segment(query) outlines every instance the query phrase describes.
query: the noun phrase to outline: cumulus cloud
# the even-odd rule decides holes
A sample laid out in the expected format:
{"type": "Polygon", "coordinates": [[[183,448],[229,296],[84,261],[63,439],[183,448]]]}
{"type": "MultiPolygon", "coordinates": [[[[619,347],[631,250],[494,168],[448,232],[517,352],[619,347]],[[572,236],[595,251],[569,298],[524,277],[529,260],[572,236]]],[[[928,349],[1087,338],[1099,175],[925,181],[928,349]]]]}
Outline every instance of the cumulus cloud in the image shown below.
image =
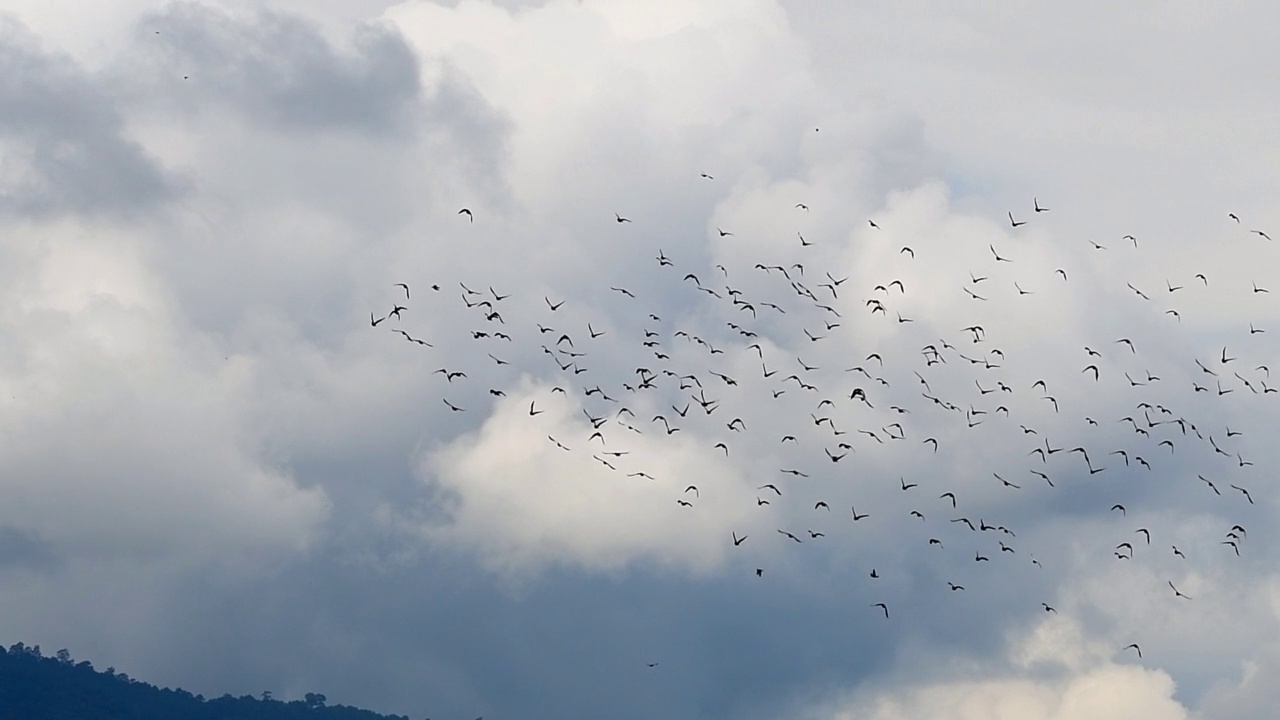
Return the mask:
{"type": "MultiPolygon", "coordinates": [[[[568,563],[592,570],[617,571],[638,560],[705,573],[718,566],[726,550],[725,540],[750,508],[753,491],[737,468],[718,451],[692,437],[668,438],[618,430],[609,445],[600,440],[583,441],[594,432],[579,398],[566,399],[549,393],[550,388],[526,382],[498,403],[481,428],[430,454],[423,471],[442,496],[444,518],[426,530],[430,535],[476,549],[487,565],[519,577],[557,563],[568,563]],[[543,415],[530,423],[530,406],[543,415]],[[574,446],[563,450],[557,437],[574,446]],[[678,505],[676,497],[693,506],[678,505]]],[[[636,412],[602,418],[613,425],[649,424],[637,415],[651,410],[643,406],[636,412]]]]}
{"type": "Polygon", "coordinates": [[[370,2],[117,5],[120,17],[53,22],[57,4],[24,5],[0,35],[1,121],[0,385],[5,507],[0,509],[0,571],[14,578],[0,631],[212,693],[292,688],[415,715],[764,716],[836,686],[854,700],[820,707],[819,717],[905,716],[1176,717],[1261,713],[1277,624],[1273,606],[1269,367],[1274,344],[1273,245],[1249,230],[1269,230],[1266,73],[1255,43],[1213,41],[1199,26],[1259,33],[1263,18],[1206,11],[1203,26],[1100,7],[1086,24],[1013,12],[946,13],[907,3],[877,8],[790,2],[370,2]],[[174,662],[193,645],[211,648],[198,664],[174,662]],[[1240,555],[1221,543],[1238,523],[1240,555]],[[1145,663],[1117,651],[1138,641],[1145,663]]]}
{"type": "Polygon", "coordinates": [[[31,283],[11,288],[3,304],[11,341],[22,338],[6,359],[5,381],[10,399],[4,421],[11,446],[4,460],[10,504],[4,521],[11,527],[38,534],[68,555],[141,556],[213,552],[306,546],[327,510],[322,492],[297,488],[288,475],[259,457],[255,439],[242,437],[237,426],[245,375],[237,363],[213,361],[202,338],[185,333],[165,308],[166,294],[135,250],[82,236],[49,244],[39,258],[27,265],[31,283]]]}
{"type": "Polygon", "coordinates": [[[948,720],[1036,718],[1042,720],[1082,720],[1142,717],[1164,720],[1184,720],[1192,715],[1175,697],[1175,684],[1167,672],[1108,661],[1096,640],[1086,639],[1077,623],[1064,617],[1039,624],[1032,632],[1010,644],[1008,655],[1015,669],[1011,672],[970,670],[970,674],[987,676],[973,679],[920,683],[879,691],[869,691],[812,715],[840,720],[856,718],[884,719],[942,718],[948,720]]]}

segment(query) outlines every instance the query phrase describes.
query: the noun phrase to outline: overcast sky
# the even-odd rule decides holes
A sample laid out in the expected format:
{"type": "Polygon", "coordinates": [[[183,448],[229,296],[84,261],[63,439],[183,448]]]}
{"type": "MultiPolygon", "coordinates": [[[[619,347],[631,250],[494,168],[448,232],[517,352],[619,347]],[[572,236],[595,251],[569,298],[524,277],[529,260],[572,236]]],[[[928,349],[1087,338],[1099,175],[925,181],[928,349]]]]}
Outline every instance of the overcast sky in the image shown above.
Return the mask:
{"type": "Polygon", "coordinates": [[[11,0],[0,24],[0,641],[32,643],[203,695],[324,692],[330,700],[418,718],[852,718],[1264,719],[1280,702],[1280,560],[1271,368],[1280,335],[1280,217],[1275,209],[1280,70],[1269,50],[1280,11],[1186,3],[1035,3],[951,12],[934,3],[741,0],[102,2],[11,0]]]}

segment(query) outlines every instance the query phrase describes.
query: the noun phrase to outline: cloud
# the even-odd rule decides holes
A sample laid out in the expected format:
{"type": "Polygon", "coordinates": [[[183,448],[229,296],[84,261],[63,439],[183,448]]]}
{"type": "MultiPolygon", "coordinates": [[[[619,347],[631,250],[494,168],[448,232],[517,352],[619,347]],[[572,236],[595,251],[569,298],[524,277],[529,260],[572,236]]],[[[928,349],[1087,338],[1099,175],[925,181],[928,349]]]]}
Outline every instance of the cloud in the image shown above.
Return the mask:
{"type": "Polygon", "coordinates": [[[137,217],[179,194],[178,187],[134,139],[130,138],[116,98],[101,88],[96,78],[67,56],[43,50],[37,38],[12,18],[0,18],[0,93],[0,143],[5,159],[0,168],[0,211],[28,219],[57,217],[65,213],[137,217]]]}
{"type": "Polygon", "coordinates": [[[24,337],[20,350],[9,357],[3,375],[10,399],[3,421],[11,444],[3,461],[7,490],[13,498],[3,522],[25,532],[38,532],[62,554],[147,557],[190,553],[205,557],[228,551],[305,546],[327,510],[322,493],[297,488],[286,474],[259,459],[256,443],[240,436],[238,390],[243,388],[243,370],[227,360],[214,367],[201,337],[187,334],[166,311],[164,290],[135,252],[94,237],[63,237],[26,266],[31,283],[9,288],[3,303],[10,336],[24,337]]]}
{"type": "Polygon", "coordinates": [[[1184,720],[1192,715],[1174,698],[1175,684],[1169,675],[1157,669],[1118,664],[1104,659],[1095,641],[1085,639],[1078,624],[1065,618],[1054,618],[1039,625],[1034,631],[1012,643],[1007,652],[1017,668],[1013,673],[971,668],[967,674],[980,676],[974,679],[906,684],[879,691],[868,690],[827,710],[816,711],[812,716],[836,719],[871,718],[876,720],[930,718],[957,720],[1036,718],[1042,720],[1104,720],[1139,717],[1167,720],[1184,720]]]}
{"type": "Polygon", "coordinates": [[[550,388],[527,381],[499,402],[478,432],[462,436],[428,455],[424,475],[442,496],[442,518],[427,527],[427,536],[476,549],[485,564],[509,575],[526,577],[546,566],[566,563],[597,571],[616,572],[638,561],[705,574],[721,564],[732,528],[743,520],[754,492],[736,467],[707,444],[686,437],[657,439],[645,416],[654,413],[646,402],[633,412],[602,418],[610,426],[645,427],[645,432],[613,430],[610,442],[582,440],[593,433],[580,400],[550,394],[550,388]],[[566,451],[556,444],[560,437],[575,447],[566,451]],[[531,404],[546,415],[530,417],[531,404]],[[678,505],[676,498],[692,503],[692,508],[678,505]]]}
{"type": "Polygon", "coordinates": [[[882,713],[997,716],[1003,706],[1064,720],[1093,703],[1153,717],[1261,712],[1277,625],[1273,605],[1269,360],[1275,349],[1274,245],[1248,231],[1270,229],[1266,43],[1239,41],[1275,23],[1219,10],[1200,16],[1220,33],[1142,10],[1055,16],[786,2],[370,3],[111,5],[122,15],[95,23],[97,7],[57,26],[54,5],[20,9],[30,31],[5,31],[10,116],[0,270],[1,571],[10,578],[0,632],[207,693],[312,692],[416,716],[774,717],[842,688],[820,717],[882,713]],[[74,28],[97,25],[115,40],[88,39],[74,28]],[[1147,656],[1139,663],[1117,649],[1136,640],[1147,656]],[[1223,542],[1240,523],[1239,556],[1223,542]]]}
{"type": "Polygon", "coordinates": [[[295,16],[264,11],[232,13],[212,5],[197,3],[173,3],[145,17],[137,27],[130,72],[151,82],[146,89],[152,101],[165,98],[176,107],[195,109],[208,103],[229,106],[258,122],[274,124],[278,129],[295,131],[350,130],[387,133],[405,132],[419,98],[418,61],[397,33],[385,25],[363,24],[350,34],[344,48],[331,43],[316,25],[295,16]]]}

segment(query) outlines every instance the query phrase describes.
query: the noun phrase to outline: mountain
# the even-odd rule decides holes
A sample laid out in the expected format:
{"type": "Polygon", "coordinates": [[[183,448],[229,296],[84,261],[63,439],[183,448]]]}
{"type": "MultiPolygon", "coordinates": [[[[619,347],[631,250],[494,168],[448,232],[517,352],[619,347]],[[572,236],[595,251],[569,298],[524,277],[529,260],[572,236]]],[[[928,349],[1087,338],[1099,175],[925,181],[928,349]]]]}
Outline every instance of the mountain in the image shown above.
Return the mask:
{"type": "Polygon", "coordinates": [[[99,672],[87,661],[75,662],[67,650],[60,650],[52,657],[45,657],[39,647],[17,643],[6,650],[0,646],[0,717],[27,720],[409,720],[402,716],[385,715],[341,705],[327,706],[324,694],[307,693],[302,700],[286,701],[274,700],[267,692],[261,697],[224,695],[211,700],[180,689],[159,688],[108,668],[99,672]]]}

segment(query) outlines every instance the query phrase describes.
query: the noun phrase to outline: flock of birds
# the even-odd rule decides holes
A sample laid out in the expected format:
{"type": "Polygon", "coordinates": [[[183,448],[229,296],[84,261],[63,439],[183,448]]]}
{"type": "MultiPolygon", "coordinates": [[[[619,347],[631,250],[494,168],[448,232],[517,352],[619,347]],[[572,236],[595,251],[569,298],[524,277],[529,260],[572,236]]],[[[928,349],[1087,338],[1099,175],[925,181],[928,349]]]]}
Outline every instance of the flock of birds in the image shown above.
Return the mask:
{"type": "MultiPolygon", "coordinates": [[[[999,335],[1012,304],[1072,280],[1064,267],[1036,277],[1018,270],[1019,248],[1008,239],[1051,210],[1034,197],[1026,217],[1008,213],[1009,232],[974,252],[952,287],[912,287],[910,268],[931,250],[902,243],[872,219],[859,242],[883,244],[875,271],[885,275],[865,285],[806,257],[818,243],[802,233],[734,266],[694,267],[659,249],[646,268],[629,267],[647,291],[632,292],[626,280],[599,288],[608,301],[577,304],[559,297],[515,297],[479,280],[430,285],[430,315],[462,313],[471,321],[465,334],[443,337],[412,328],[421,289],[399,282],[391,309],[370,315],[371,326],[429,351],[450,342],[452,358],[474,357],[464,365],[438,368],[442,412],[486,414],[523,373],[536,375],[550,390],[527,405],[528,423],[539,423],[554,395],[574,396],[582,405],[581,437],[545,436],[557,451],[589,454],[600,470],[636,483],[658,480],[629,440],[640,434],[662,438],[693,433],[721,457],[747,452],[761,481],[753,483],[758,524],[732,530],[724,541],[735,554],[767,541],[801,546],[858,528],[908,525],[938,572],[951,574],[938,591],[955,594],[992,576],[975,574],[978,566],[1041,562],[1017,540],[1020,527],[993,518],[1022,502],[1046,516],[1074,502],[1108,501],[1087,509],[1118,523],[1117,535],[1089,539],[1105,545],[1115,562],[1136,562],[1160,551],[1182,563],[1190,553],[1223,561],[1242,555],[1253,505],[1251,461],[1240,444],[1244,429],[1224,423],[1222,405],[1277,393],[1251,342],[1266,330],[1251,324],[1229,343],[1177,360],[1164,346],[1147,355],[1136,332],[1069,349],[1051,348],[1057,360],[1074,366],[1068,377],[1042,377],[1026,353],[1026,339],[999,335]],[[1195,537],[1180,547],[1176,527],[1163,524],[1141,506],[1166,488],[1191,486],[1224,522],[1212,548],[1195,537]],[[919,312],[937,298],[972,321],[944,328],[919,312]],[[1020,446],[1021,463],[985,465],[982,445],[1020,446]],[[948,466],[870,481],[865,475],[938,461],[948,466]],[[667,318],[652,310],[656,294],[689,310],[667,318]],[[861,458],[871,458],[876,471],[859,468],[859,482],[818,482],[848,475],[861,458]],[[1002,351],[1000,340],[1016,340],[1021,351],[1002,351]],[[795,517],[813,518],[802,528],[784,526],[795,517]],[[1114,405],[1126,408],[1119,416],[1098,415],[1114,405]],[[885,483],[877,493],[865,493],[866,482],[885,483]]],[[[1117,288],[1170,333],[1183,326],[1179,300],[1216,289],[1203,272],[1154,288],[1117,288]]],[[[684,478],[670,500],[676,512],[693,513],[718,489],[701,478],[684,478]]],[[[1174,577],[1164,583],[1171,602],[1194,602],[1174,577]]],[[[1139,258],[1139,239],[1127,234],[1109,245],[1139,258]]],[[[895,571],[887,550],[885,564],[862,569],[873,582],[895,571]]],[[[887,597],[866,610],[897,618],[887,597]]],[[[716,227],[713,242],[739,242],[733,231],[716,227]]],[[[615,213],[613,224],[637,227],[630,217],[615,213]]],[[[811,209],[801,201],[790,210],[805,218],[811,209]]],[[[1120,649],[1143,657],[1136,641],[1120,649]]],[[[464,207],[458,214],[472,224],[476,214],[464,207]]],[[[764,578],[767,568],[752,562],[755,577],[764,578]]],[[[1040,602],[1039,612],[1057,613],[1050,603],[1040,602]]],[[[1092,240],[1086,252],[1109,250],[1092,240]]],[[[1269,293],[1254,282],[1250,295],[1269,293]]]]}

